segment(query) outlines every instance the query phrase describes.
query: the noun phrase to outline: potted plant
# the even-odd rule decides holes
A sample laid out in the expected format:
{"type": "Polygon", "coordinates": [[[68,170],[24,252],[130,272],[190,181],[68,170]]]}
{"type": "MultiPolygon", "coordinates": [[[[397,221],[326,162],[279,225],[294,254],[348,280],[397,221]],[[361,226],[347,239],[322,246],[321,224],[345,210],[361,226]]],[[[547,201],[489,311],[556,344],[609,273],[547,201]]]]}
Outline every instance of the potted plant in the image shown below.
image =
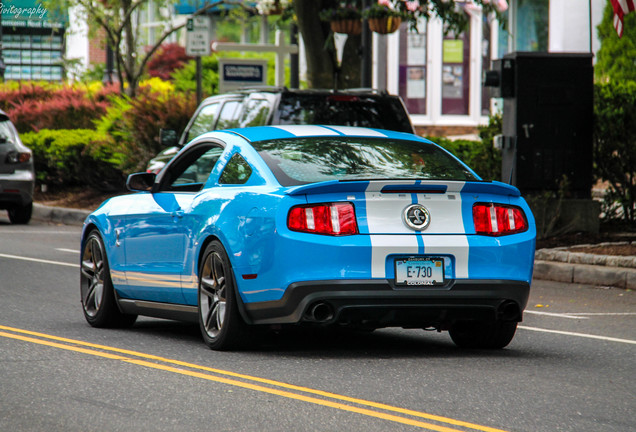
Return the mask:
{"type": "Polygon", "coordinates": [[[342,3],[339,8],[328,9],[321,11],[320,16],[321,20],[330,22],[331,30],[335,33],[341,33],[351,35],[356,35],[360,34],[362,29],[361,14],[359,9],[355,5],[348,3],[342,3]]]}
{"type": "Polygon", "coordinates": [[[389,0],[378,0],[378,2],[367,8],[363,11],[362,16],[368,20],[369,28],[373,31],[380,34],[385,34],[392,33],[398,30],[402,22],[402,19],[408,18],[407,13],[404,9],[409,7],[408,2],[400,2],[396,5],[389,0]]]}

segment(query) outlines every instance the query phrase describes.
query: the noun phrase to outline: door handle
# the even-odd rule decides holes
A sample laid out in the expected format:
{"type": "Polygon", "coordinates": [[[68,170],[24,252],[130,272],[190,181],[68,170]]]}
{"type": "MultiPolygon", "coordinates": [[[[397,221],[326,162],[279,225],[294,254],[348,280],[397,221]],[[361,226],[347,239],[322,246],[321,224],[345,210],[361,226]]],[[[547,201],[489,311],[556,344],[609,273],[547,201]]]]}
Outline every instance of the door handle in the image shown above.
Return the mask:
{"type": "Polygon", "coordinates": [[[178,210],[171,213],[172,217],[175,218],[175,217],[180,219],[181,218],[184,216],[184,211],[182,210],[178,210]]]}

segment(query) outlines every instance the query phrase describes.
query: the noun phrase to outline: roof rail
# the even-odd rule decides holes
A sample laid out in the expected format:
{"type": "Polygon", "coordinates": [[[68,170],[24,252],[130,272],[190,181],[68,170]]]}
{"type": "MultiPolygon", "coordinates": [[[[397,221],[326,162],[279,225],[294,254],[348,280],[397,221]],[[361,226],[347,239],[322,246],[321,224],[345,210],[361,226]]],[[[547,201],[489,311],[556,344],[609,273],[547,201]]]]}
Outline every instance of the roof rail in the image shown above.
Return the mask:
{"type": "Polygon", "coordinates": [[[270,91],[288,91],[287,87],[283,86],[272,86],[264,85],[260,86],[257,85],[253,86],[244,86],[237,89],[235,91],[253,90],[270,91]]]}
{"type": "Polygon", "coordinates": [[[381,95],[389,95],[388,91],[385,89],[362,88],[348,88],[350,89],[345,89],[339,90],[339,92],[354,93],[371,93],[381,95]]]}

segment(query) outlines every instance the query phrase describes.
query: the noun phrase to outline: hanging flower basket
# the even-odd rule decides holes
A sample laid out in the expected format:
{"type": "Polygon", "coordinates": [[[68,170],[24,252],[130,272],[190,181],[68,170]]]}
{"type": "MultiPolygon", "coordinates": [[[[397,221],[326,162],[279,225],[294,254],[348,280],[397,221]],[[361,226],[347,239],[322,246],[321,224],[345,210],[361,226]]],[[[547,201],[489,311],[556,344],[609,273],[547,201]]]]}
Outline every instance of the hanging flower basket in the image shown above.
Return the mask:
{"type": "Polygon", "coordinates": [[[290,4],[290,0],[261,0],[257,3],[256,7],[259,13],[260,14],[266,16],[281,15],[285,8],[289,7],[290,4]]]}
{"type": "Polygon", "coordinates": [[[402,21],[401,17],[397,16],[386,16],[388,17],[376,18],[368,18],[369,28],[374,32],[381,34],[387,34],[392,33],[398,30],[400,26],[402,21]]]}
{"type": "Polygon", "coordinates": [[[335,20],[330,22],[331,30],[335,33],[339,33],[351,35],[353,36],[361,34],[362,28],[362,24],[360,19],[345,19],[341,20],[335,20]]]}

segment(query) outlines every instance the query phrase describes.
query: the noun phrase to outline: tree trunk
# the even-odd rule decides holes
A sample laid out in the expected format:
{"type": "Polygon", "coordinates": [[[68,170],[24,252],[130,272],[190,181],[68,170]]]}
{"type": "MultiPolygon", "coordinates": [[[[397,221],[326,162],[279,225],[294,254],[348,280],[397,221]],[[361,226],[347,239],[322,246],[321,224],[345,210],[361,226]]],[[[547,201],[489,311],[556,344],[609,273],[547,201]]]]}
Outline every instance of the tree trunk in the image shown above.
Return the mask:
{"type": "MultiPolygon", "coordinates": [[[[321,21],[319,15],[325,1],[307,0],[294,0],[294,7],[297,18],[299,30],[303,38],[306,54],[308,88],[334,88],[334,74],[336,70],[336,57],[335,48],[331,34],[329,24],[321,21]]],[[[359,54],[360,36],[350,36],[347,41],[338,83],[338,89],[360,87],[360,58],[359,54]]]]}

